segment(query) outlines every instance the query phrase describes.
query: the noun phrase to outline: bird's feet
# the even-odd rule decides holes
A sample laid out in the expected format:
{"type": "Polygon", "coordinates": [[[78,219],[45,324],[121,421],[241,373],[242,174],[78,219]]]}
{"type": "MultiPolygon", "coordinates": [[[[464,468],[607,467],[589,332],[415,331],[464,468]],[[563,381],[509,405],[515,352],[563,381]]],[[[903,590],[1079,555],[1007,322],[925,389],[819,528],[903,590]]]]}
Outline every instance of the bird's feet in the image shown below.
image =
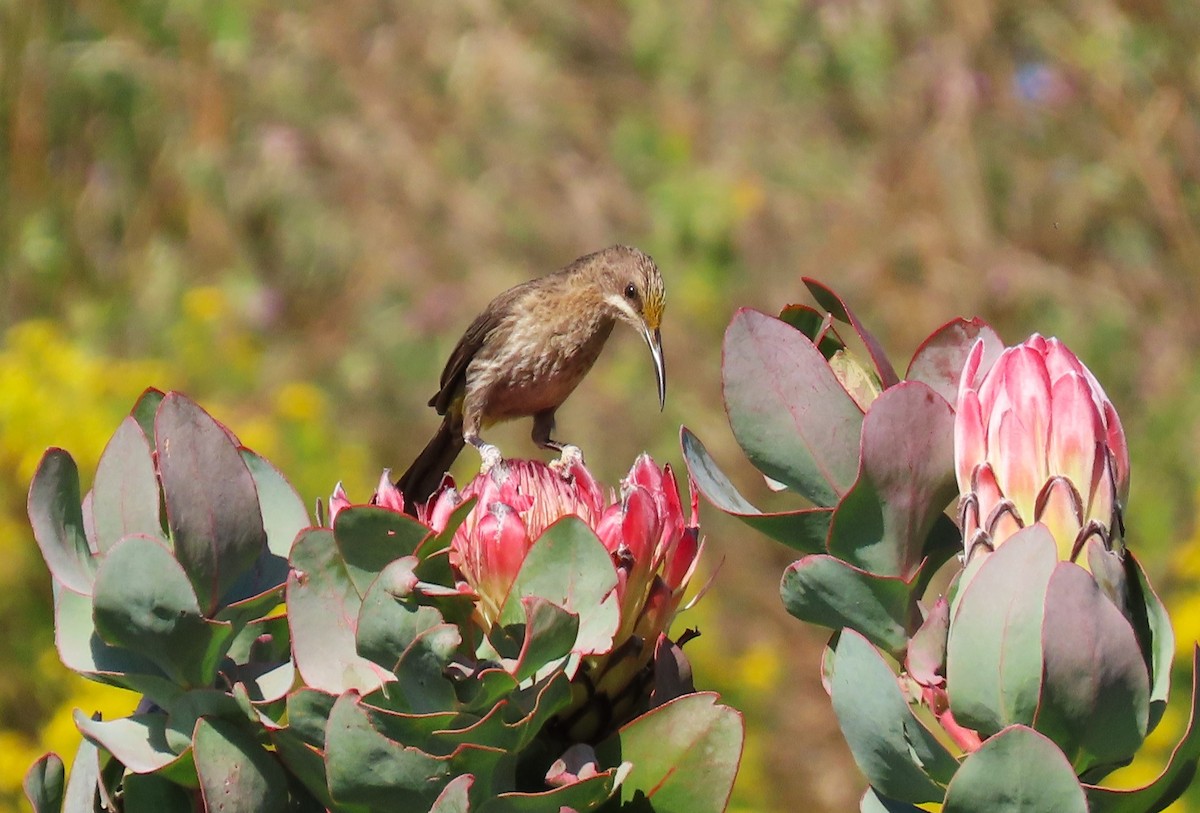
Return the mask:
{"type": "Polygon", "coordinates": [[[559,458],[550,462],[549,466],[552,470],[561,475],[565,475],[576,463],[583,463],[583,454],[580,448],[574,445],[566,444],[561,447],[559,458]]]}
{"type": "Polygon", "coordinates": [[[491,444],[484,443],[477,448],[481,457],[480,474],[484,475],[488,473],[503,462],[503,458],[499,448],[491,444]]]}

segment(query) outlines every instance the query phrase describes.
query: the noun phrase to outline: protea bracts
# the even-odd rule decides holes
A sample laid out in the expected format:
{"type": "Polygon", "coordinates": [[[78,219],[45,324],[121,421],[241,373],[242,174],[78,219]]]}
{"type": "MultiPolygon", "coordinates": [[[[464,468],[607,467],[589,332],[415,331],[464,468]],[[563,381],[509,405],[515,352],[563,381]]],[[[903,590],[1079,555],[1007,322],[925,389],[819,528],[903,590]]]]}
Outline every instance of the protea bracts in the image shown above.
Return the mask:
{"type": "Polygon", "coordinates": [[[1116,411],[1092,373],[1059,340],[1035,335],[1022,344],[1006,349],[990,368],[983,366],[983,342],[974,345],[963,369],[958,392],[955,427],[955,459],[957,480],[962,496],[960,515],[966,555],[993,550],[1018,530],[1036,521],[1045,524],[1055,538],[1060,559],[1087,565],[1086,558],[1079,560],[1088,538],[1096,536],[1108,550],[1121,549],[1123,531],[1122,511],[1129,491],[1129,459],[1124,433],[1116,411]]]}

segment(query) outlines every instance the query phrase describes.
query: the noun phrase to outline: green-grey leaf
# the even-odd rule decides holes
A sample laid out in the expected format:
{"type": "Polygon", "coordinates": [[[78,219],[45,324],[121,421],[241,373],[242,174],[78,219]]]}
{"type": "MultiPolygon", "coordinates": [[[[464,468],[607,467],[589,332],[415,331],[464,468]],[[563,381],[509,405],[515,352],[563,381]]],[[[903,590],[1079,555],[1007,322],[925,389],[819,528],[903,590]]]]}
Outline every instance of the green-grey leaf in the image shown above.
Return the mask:
{"type": "Polygon", "coordinates": [[[874,788],[868,788],[860,802],[859,813],[924,813],[923,809],[911,804],[887,798],[881,795],[874,788]]]}
{"type": "Polygon", "coordinates": [[[829,313],[801,304],[791,304],[783,308],[779,314],[779,319],[800,331],[817,345],[826,359],[831,358],[840,351],[844,350],[846,346],[833,325],[829,313]]]}
{"type": "Polygon", "coordinates": [[[943,795],[942,785],[950,781],[958,767],[957,761],[916,718],[901,691],[896,675],[866,638],[852,630],[844,630],[839,640],[833,664],[831,687],[832,704],[840,726],[856,762],[873,787],[889,798],[915,804],[940,801],[943,795]]]}
{"type": "Polygon", "coordinates": [[[1072,763],[1078,775],[1096,766],[1121,764],[1131,758],[1145,738],[1149,706],[1149,675],[1137,640],[1125,615],[1106,596],[1089,573],[1075,564],[1062,562],[1055,567],[1047,591],[1042,636],[1044,674],[1041,698],[1035,719],[1035,728],[1055,741],[1072,763]]]}
{"type": "Polygon", "coordinates": [[[454,706],[456,701],[454,686],[446,676],[446,668],[462,641],[462,636],[458,627],[450,624],[439,624],[416,635],[413,641],[401,656],[395,667],[396,682],[383,685],[384,691],[396,693],[403,697],[405,706],[413,712],[426,713],[440,711],[454,706]]]}
{"type": "Polygon", "coordinates": [[[108,721],[92,720],[77,708],[73,713],[76,725],[84,736],[110,753],[131,771],[138,773],[148,773],[161,770],[181,758],[181,753],[171,748],[167,738],[167,715],[160,713],[145,713],[108,721]]]}
{"type": "Polygon", "coordinates": [[[412,557],[406,557],[389,564],[366,592],[358,615],[357,632],[357,653],[391,671],[417,635],[445,622],[440,611],[436,608],[397,598],[389,588],[398,578],[411,575],[412,557]]]}
{"type": "Polygon", "coordinates": [[[108,645],[96,632],[91,598],[59,586],[55,591],[55,644],[61,660],[68,668],[102,682],[144,693],[161,703],[178,693],[180,689],[166,677],[162,670],[150,659],[132,651],[108,645]]]}
{"type": "Polygon", "coordinates": [[[910,578],[923,559],[926,540],[934,524],[957,493],[953,459],[954,415],[950,405],[926,385],[919,382],[903,382],[886,390],[872,404],[862,423],[862,450],[858,479],[834,511],[828,543],[829,553],[873,574],[910,578]]]}
{"type": "Polygon", "coordinates": [[[191,800],[185,788],[156,774],[144,774],[128,773],[122,779],[124,794],[124,813],[165,813],[169,811],[191,811],[191,800]]]}
{"type": "Polygon", "coordinates": [[[157,410],[165,396],[163,392],[150,386],[139,397],[130,414],[137,422],[147,440],[153,442],[155,436],[154,423],[157,410]]]}
{"type": "Polygon", "coordinates": [[[67,783],[66,792],[62,808],[64,813],[91,813],[97,809],[96,802],[101,780],[101,770],[99,750],[95,744],[83,737],[76,751],[67,783]]]}
{"type": "Polygon", "coordinates": [[[979,749],[967,757],[947,789],[943,811],[949,813],[1087,813],[1089,809],[1083,791],[1067,759],[1051,741],[1032,729],[1021,725],[1014,725],[987,739],[979,749]]]}
{"type": "Polygon", "coordinates": [[[332,799],[338,803],[358,803],[377,806],[390,810],[429,809],[448,780],[449,771],[447,761],[394,741],[379,733],[372,725],[369,717],[352,692],[339,697],[332,710],[327,731],[326,767],[332,799]]]}
{"type": "Polygon", "coordinates": [[[186,686],[207,686],[213,682],[217,665],[232,635],[230,625],[209,621],[203,617],[192,585],[183,569],[162,541],[144,536],[128,536],[115,544],[104,559],[95,581],[94,611],[97,630],[106,641],[132,650],[150,659],[175,681],[186,686]]]}
{"type": "Polygon", "coordinates": [[[722,366],[724,397],[733,434],[749,459],[759,470],[822,507],[832,506],[852,486],[857,474],[862,413],[837,379],[819,350],[803,334],[781,321],[757,311],[742,308],[734,317],[725,334],[722,366]]]}
{"type": "Polygon", "coordinates": [[[824,552],[832,511],[828,508],[814,508],[788,512],[764,513],[748,502],[720,469],[696,436],[685,427],[681,428],[681,447],[689,473],[701,494],[717,508],[773,539],[803,553],[824,552]]]}
{"type": "Polygon", "coordinates": [[[816,301],[830,313],[832,317],[851,326],[865,346],[883,387],[890,388],[899,382],[898,377],[877,339],[868,331],[863,323],[857,318],[844,299],[831,288],[812,278],[804,277],[803,282],[816,301]]]}
{"type": "MultiPolygon", "coordinates": [[[[549,811],[575,811],[581,813],[596,810],[611,796],[619,771],[608,770],[590,778],[548,791],[524,793],[511,792],[500,794],[484,801],[478,813],[545,813],[549,811]]],[[[674,808],[663,805],[655,805],[652,809],[666,813],[711,809],[707,807],[694,808],[690,807],[674,808]]]]}
{"type": "Polygon", "coordinates": [[[356,623],[361,607],[361,600],[349,576],[334,540],[333,532],[327,529],[309,529],[301,534],[293,547],[291,557],[292,572],[289,576],[286,591],[287,612],[290,622],[293,656],[300,675],[308,686],[335,694],[351,689],[369,693],[390,678],[390,673],[358,654],[356,647],[356,623]]]}
{"type": "Polygon", "coordinates": [[[294,488],[277,468],[264,458],[249,449],[241,448],[240,453],[254,481],[259,501],[269,551],[286,560],[289,556],[291,547],[298,533],[311,524],[306,505],[294,488]]]}
{"type": "Polygon", "coordinates": [[[1158,724],[1169,698],[1171,678],[1171,666],[1175,651],[1175,638],[1170,618],[1164,605],[1156,593],[1140,563],[1130,551],[1125,552],[1125,565],[1130,593],[1128,601],[1135,631],[1145,650],[1144,655],[1151,672],[1150,712],[1147,730],[1152,731],[1158,724]]]}
{"type": "Polygon", "coordinates": [[[64,765],[58,754],[48,753],[39,758],[28,770],[23,781],[23,788],[26,796],[36,813],[60,813],[64,797],[65,777],[64,765]]]}
{"type": "Polygon", "coordinates": [[[192,401],[177,393],[167,394],[158,410],[155,426],[160,471],[168,521],[176,557],[194,585],[204,615],[213,616],[228,591],[257,560],[267,543],[254,480],[230,434],[192,401]]]}
{"type": "Polygon", "coordinates": [[[543,671],[549,665],[558,665],[569,655],[577,638],[579,623],[578,616],[541,597],[530,597],[523,600],[526,612],[526,621],[523,631],[521,648],[514,674],[520,682],[531,678],[543,671]]]}
{"type": "Polygon", "coordinates": [[[293,728],[269,730],[268,734],[281,761],[325,809],[339,813],[355,813],[368,809],[345,805],[335,806],[329,794],[323,754],[320,749],[307,742],[296,733],[293,728]]]}
{"type": "Polygon", "coordinates": [[[894,654],[902,652],[907,644],[907,622],[911,611],[910,588],[902,579],[872,575],[829,555],[819,554],[804,557],[790,565],[784,572],[780,589],[785,608],[797,619],[836,630],[844,627],[856,630],[881,647],[894,654]]]}
{"type": "Polygon", "coordinates": [[[1120,790],[1091,786],[1085,786],[1091,813],[1156,813],[1165,810],[1179,798],[1195,776],[1197,764],[1200,759],[1200,672],[1200,646],[1194,646],[1193,651],[1192,674],[1192,690],[1188,725],[1179,743],[1175,746],[1167,765],[1156,779],[1148,785],[1136,789],[1120,790]]]}
{"type": "Polygon", "coordinates": [[[319,749],[325,749],[325,734],[329,716],[338,697],[329,693],[305,687],[301,687],[287,697],[287,709],[289,728],[308,743],[319,749]]]}
{"type": "Polygon", "coordinates": [[[622,802],[630,802],[639,791],[646,796],[655,810],[721,813],[727,805],[740,760],[744,737],[744,721],[739,711],[718,703],[716,693],[702,692],[681,696],[638,717],[597,746],[596,751],[603,765],[615,766],[628,761],[632,766],[620,788],[622,802]]]}
{"type": "Polygon", "coordinates": [[[967,584],[959,589],[957,604],[953,606],[947,649],[947,683],[951,708],[958,723],[978,731],[985,738],[1014,723],[1032,724],[1041,692],[1042,664],[1042,626],[1047,586],[1058,559],[1054,541],[1045,527],[1037,523],[1015,534],[990,554],[967,584]]]}
{"type": "Polygon", "coordinates": [[[616,593],[617,576],[611,557],[591,528],[577,516],[567,516],[549,526],[530,548],[501,611],[500,618],[502,624],[524,624],[525,618],[524,597],[539,597],[579,615],[579,629],[575,649],[582,652],[603,651],[609,646],[620,622],[616,593]]]}
{"type": "Polygon", "coordinates": [[[276,813],[288,808],[287,777],[278,762],[260,746],[253,735],[229,720],[201,718],[196,724],[193,740],[194,759],[206,810],[227,813],[276,813]]]}
{"type": "Polygon", "coordinates": [[[237,628],[259,617],[282,600],[282,589],[287,577],[290,548],[298,533],[310,525],[304,504],[291,486],[270,463],[250,450],[241,448],[240,453],[254,481],[268,544],[260,553],[257,559],[228,590],[222,602],[226,605],[215,616],[221,620],[229,620],[237,628]]]}
{"type": "Polygon", "coordinates": [[[353,506],[338,513],[334,523],[333,532],[347,572],[359,596],[364,596],[372,583],[389,563],[399,558],[412,555],[422,540],[430,533],[430,529],[405,514],[373,506],[353,506]]]}
{"type": "Polygon", "coordinates": [[[468,773],[453,778],[444,788],[428,813],[470,813],[469,792],[474,782],[474,777],[468,773]]]}
{"type": "Polygon", "coordinates": [[[28,513],[35,538],[47,566],[56,579],[71,590],[84,595],[90,595],[97,565],[88,543],[83,518],[78,469],[72,457],[63,449],[51,448],[46,451],[38,467],[31,484],[28,500],[28,513]]]}
{"type": "Polygon", "coordinates": [[[163,537],[160,515],[160,494],[150,444],[134,418],[127,416],[109,441],[100,459],[94,481],[92,506],[97,547],[101,553],[107,552],[122,537],[133,534],[154,537],[163,537]]]}
{"type": "Polygon", "coordinates": [[[959,381],[968,354],[976,341],[982,338],[985,347],[980,369],[987,370],[1004,349],[1004,343],[992,328],[977,317],[970,319],[957,318],[937,329],[924,340],[912,358],[905,379],[924,382],[951,404],[956,404],[959,381]]]}

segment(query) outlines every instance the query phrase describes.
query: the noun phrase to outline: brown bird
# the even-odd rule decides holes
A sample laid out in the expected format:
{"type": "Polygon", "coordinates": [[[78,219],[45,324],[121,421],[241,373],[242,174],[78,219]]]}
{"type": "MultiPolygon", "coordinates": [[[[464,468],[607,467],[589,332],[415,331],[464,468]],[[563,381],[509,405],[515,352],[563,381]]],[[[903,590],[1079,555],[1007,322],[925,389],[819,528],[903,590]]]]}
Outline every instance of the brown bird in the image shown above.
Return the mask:
{"type": "Polygon", "coordinates": [[[647,342],[653,359],[661,409],[665,404],[665,370],[659,330],[666,296],[661,275],[652,259],[637,249],[618,245],[590,254],[549,275],[520,284],[498,295],[469,326],[450,356],[441,376],[439,390],[428,403],[444,418],[439,430],[397,482],[409,510],[428,499],[467,442],[479,449],[485,470],[500,461],[499,450],[482,440],[479,432],[495,423],[532,415],[532,438],[538,446],[565,453],[566,445],[552,438],[556,411],[592,367],[618,320],[633,326],[647,342]]]}

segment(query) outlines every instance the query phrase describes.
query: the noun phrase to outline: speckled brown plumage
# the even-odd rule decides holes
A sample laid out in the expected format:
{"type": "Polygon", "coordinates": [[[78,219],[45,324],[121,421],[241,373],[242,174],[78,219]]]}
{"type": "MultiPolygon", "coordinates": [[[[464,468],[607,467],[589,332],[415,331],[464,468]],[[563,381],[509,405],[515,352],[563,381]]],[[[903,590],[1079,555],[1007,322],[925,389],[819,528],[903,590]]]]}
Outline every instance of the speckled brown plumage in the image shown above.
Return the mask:
{"type": "Polygon", "coordinates": [[[466,442],[484,450],[480,432],[495,423],[527,416],[534,417],[532,438],[540,447],[561,450],[564,445],[552,438],[555,412],[591,369],[617,321],[625,321],[643,335],[654,357],[661,403],[666,393],[659,332],[665,297],[661,274],[651,258],[633,247],[615,246],[582,257],[556,272],[513,287],[497,296],[469,326],[446,362],[438,391],[429,402],[444,419],[437,433],[397,483],[410,506],[423,502],[433,491],[466,442]]]}

